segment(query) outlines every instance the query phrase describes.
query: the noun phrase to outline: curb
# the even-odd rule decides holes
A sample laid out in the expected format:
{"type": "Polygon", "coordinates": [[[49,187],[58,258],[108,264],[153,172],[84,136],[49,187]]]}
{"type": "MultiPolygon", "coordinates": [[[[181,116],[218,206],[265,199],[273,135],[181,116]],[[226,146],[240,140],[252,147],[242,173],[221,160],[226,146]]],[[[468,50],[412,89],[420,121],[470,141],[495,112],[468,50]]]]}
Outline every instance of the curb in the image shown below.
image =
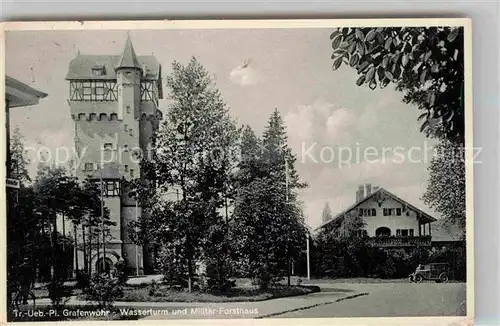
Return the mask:
{"type": "Polygon", "coordinates": [[[255,317],[255,319],[260,319],[265,318],[272,317],[288,313],[293,312],[304,310],[316,307],[330,304],[340,302],[346,300],[351,299],[362,296],[368,295],[370,294],[366,292],[364,293],[360,293],[341,298],[338,299],[333,301],[324,302],[307,306],[292,309],[264,315],[255,317]]]}

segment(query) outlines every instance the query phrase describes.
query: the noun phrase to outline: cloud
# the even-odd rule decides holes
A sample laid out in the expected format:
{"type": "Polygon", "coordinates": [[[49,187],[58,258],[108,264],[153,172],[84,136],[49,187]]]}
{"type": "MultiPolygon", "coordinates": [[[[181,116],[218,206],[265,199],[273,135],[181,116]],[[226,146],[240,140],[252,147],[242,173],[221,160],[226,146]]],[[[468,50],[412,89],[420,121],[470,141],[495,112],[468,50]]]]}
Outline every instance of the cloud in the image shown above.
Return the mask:
{"type": "Polygon", "coordinates": [[[232,82],[244,87],[247,86],[254,85],[259,81],[260,77],[260,76],[257,70],[251,67],[247,66],[238,66],[230,72],[230,79],[232,82]]]}
{"type": "Polygon", "coordinates": [[[353,110],[343,108],[339,108],[333,104],[322,100],[318,100],[309,105],[299,105],[296,109],[289,112],[284,119],[289,135],[289,143],[293,150],[300,151],[303,144],[308,144],[317,143],[324,145],[341,144],[351,138],[353,129],[352,127],[355,122],[357,117],[353,110]]]}

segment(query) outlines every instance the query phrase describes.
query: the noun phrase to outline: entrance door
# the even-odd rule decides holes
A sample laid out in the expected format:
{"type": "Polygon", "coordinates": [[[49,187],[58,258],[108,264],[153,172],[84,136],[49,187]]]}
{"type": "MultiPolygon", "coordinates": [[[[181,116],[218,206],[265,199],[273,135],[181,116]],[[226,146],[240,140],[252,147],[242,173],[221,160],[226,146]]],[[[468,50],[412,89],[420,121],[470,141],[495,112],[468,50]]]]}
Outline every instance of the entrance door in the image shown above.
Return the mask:
{"type": "Polygon", "coordinates": [[[97,262],[96,264],[96,268],[100,274],[104,273],[108,275],[110,275],[111,271],[112,261],[108,258],[102,259],[104,258],[100,258],[97,262]]]}

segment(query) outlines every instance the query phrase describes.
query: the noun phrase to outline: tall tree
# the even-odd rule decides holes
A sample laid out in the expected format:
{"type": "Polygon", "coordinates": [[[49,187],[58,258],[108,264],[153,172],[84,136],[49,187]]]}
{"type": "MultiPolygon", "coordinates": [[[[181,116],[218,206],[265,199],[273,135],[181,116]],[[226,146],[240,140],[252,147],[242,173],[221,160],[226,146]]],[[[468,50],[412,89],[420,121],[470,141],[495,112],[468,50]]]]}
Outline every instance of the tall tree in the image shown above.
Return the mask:
{"type": "Polygon", "coordinates": [[[435,146],[435,154],[432,158],[428,169],[430,173],[429,185],[423,197],[424,202],[439,213],[440,213],[447,223],[451,223],[460,227],[465,233],[466,213],[466,189],[465,166],[465,155],[463,147],[449,141],[444,140],[435,146]]]}
{"type": "MultiPolygon", "coordinates": [[[[228,197],[228,182],[232,164],[231,152],[237,137],[238,131],[228,114],[226,106],[210,75],[196,59],[192,58],[186,66],[175,61],[172,66],[172,72],[166,80],[169,91],[169,97],[172,101],[167,110],[165,122],[156,140],[157,149],[150,161],[143,164],[144,174],[158,186],[160,194],[178,190],[180,195],[179,201],[169,205],[156,205],[171,211],[162,213],[164,218],[144,224],[164,230],[168,234],[164,239],[170,239],[179,245],[179,254],[185,258],[188,281],[189,291],[195,273],[194,266],[195,261],[203,257],[214,255],[213,248],[219,248],[221,244],[212,243],[217,239],[223,243],[225,237],[219,237],[224,231],[225,217],[221,212],[228,197]],[[160,221],[165,224],[157,225],[160,221]]],[[[150,181],[142,184],[147,188],[152,186],[150,181]]],[[[162,244],[167,240],[158,239],[162,244]]],[[[173,201],[169,197],[162,200],[173,201]]]]}
{"type": "Polygon", "coordinates": [[[35,211],[33,188],[28,184],[30,180],[27,168],[29,161],[25,150],[22,136],[17,128],[12,135],[9,151],[11,159],[10,164],[7,168],[9,177],[16,178],[20,181],[20,189],[6,188],[6,202],[8,213],[6,220],[7,252],[7,300],[11,300],[11,293],[16,290],[20,273],[19,268],[26,257],[30,260],[32,268],[36,263],[36,257],[45,243],[38,238],[40,227],[35,211]]]}
{"type": "Polygon", "coordinates": [[[250,128],[246,127],[243,132],[239,150],[241,156],[236,179],[237,191],[234,214],[235,218],[234,230],[243,263],[251,275],[255,275],[259,278],[261,287],[266,288],[275,279],[280,277],[280,271],[284,269],[290,274],[290,261],[298,257],[305,242],[305,229],[302,220],[302,210],[297,198],[297,189],[306,186],[300,182],[294,166],[295,158],[288,146],[286,132],[283,121],[276,109],[271,116],[261,142],[250,128]]]}
{"type": "Polygon", "coordinates": [[[328,203],[325,203],[325,205],[322,212],[322,223],[324,223],[328,221],[332,218],[332,214],[331,209],[328,203]]]}
{"type": "Polygon", "coordinates": [[[283,230],[286,236],[286,255],[288,259],[288,264],[287,269],[288,273],[288,283],[290,286],[291,264],[298,252],[297,247],[301,244],[300,239],[305,237],[305,231],[301,225],[302,215],[300,205],[298,202],[298,194],[297,190],[306,187],[306,184],[301,182],[298,174],[295,168],[296,157],[293,153],[287,142],[288,139],[284,122],[278,110],[276,108],[270,117],[263,136],[263,159],[272,180],[283,187],[283,204],[288,208],[283,211],[288,212],[287,221],[283,226],[283,230]]]}
{"type": "Polygon", "coordinates": [[[423,121],[420,130],[430,137],[445,138],[454,142],[463,143],[465,130],[464,126],[464,33],[463,28],[453,27],[383,27],[374,28],[367,27],[365,28],[338,28],[331,35],[333,52],[332,57],[334,70],[338,69],[343,63],[355,68],[360,76],[356,82],[358,86],[365,84],[374,90],[377,86],[384,87],[391,83],[396,84],[396,89],[404,93],[404,102],[414,104],[423,112],[418,119],[423,121]]]}
{"type": "Polygon", "coordinates": [[[11,138],[10,147],[10,152],[11,158],[9,170],[9,175],[19,180],[24,184],[25,184],[31,181],[28,171],[28,166],[30,163],[30,161],[25,150],[23,141],[23,137],[20,132],[19,128],[16,128],[13,133],[11,138]]]}

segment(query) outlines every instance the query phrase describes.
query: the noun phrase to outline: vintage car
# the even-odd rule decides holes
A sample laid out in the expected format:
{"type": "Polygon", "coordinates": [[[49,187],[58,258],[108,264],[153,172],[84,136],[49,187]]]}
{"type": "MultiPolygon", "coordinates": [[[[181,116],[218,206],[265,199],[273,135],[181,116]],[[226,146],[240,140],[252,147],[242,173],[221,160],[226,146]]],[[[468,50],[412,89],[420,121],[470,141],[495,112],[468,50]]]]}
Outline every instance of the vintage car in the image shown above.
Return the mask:
{"type": "Polygon", "coordinates": [[[409,281],[419,283],[425,280],[433,280],[437,283],[444,283],[448,282],[449,278],[448,273],[448,263],[430,263],[432,264],[420,265],[416,268],[415,272],[409,275],[409,281]]]}

